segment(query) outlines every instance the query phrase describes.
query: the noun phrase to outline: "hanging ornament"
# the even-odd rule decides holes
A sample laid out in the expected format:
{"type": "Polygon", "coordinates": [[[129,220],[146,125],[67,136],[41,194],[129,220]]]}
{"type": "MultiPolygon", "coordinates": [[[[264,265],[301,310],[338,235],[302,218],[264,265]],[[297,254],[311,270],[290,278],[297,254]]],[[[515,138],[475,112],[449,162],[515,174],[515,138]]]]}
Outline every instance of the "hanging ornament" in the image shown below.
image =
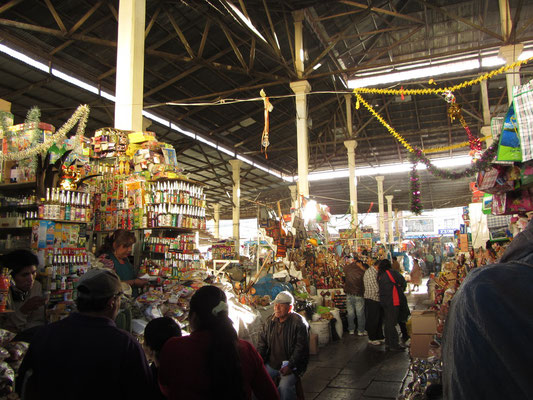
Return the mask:
{"type": "Polygon", "coordinates": [[[62,173],[59,184],[60,188],[67,190],[77,190],[77,184],[80,179],[81,174],[79,169],[74,165],[66,166],[62,164],[61,173],[62,173]]]}
{"type": "Polygon", "coordinates": [[[264,129],[262,134],[261,143],[261,152],[265,152],[265,158],[268,159],[267,150],[269,144],[269,113],[273,110],[273,106],[270,102],[268,97],[266,95],[265,91],[261,88],[260,94],[263,99],[264,105],[264,129]]]}
{"type": "Polygon", "coordinates": [[[412,213],[416,215],[420,215],[422,211],[422,206],[420,198],[420,180],[419,175],[417,169],[418,162],[414,156],[410,158],[413,162],[409,177],[410,179],[410,196],[411,204],[410,208],[412,213]]]}

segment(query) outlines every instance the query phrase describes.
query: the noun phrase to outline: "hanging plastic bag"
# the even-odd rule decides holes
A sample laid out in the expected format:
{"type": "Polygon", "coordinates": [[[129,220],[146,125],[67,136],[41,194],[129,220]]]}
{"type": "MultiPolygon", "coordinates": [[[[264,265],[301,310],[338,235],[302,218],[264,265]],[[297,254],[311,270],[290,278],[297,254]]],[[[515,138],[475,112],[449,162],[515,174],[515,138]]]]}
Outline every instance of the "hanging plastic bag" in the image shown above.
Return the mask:
{"type": "Polygon", "coordinates": [[[497,155],[497,161],[510,162],[522,162],[522,150],[520,144],[520,140],[514,106],[511,104],[506,115],[500,137],[497,155]]]}
{"type": "Polygon", "coordinates": [[[525,162],[533,159],[533,82],[531,81],[523,85],[513,86],[513,103],[520,141],[521,153],[521,160],[519,161],[525,162]]]}

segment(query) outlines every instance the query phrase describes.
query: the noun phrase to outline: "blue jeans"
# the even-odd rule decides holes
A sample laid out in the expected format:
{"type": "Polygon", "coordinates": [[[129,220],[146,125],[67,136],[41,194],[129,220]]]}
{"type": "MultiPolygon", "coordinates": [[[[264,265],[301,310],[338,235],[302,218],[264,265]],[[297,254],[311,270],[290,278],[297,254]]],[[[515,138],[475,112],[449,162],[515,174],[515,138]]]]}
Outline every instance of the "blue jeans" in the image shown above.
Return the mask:
{"type": "Polygon", "coordinates": [[[267,364],[265,364],[266,369],[269,374],[274,381],[278,377],[280,378],[278,386],[278,390],[280,395],[280,400],[296,400],[296,388],[297,376],[293,373],[285,376],[281,375],[279,371],[272,368],[267,364]]]}
{"type": "Polygon", "coordinates": [[[355,331],[355,321],[354,323],[355,316],[357,316],[358,332],[363,333],[365,330],[365,319],[364,306],[365,302],[363,297],[354,295],[347,294],[346,297],[347,317],[348,321],[348,331],[355,331]]]}

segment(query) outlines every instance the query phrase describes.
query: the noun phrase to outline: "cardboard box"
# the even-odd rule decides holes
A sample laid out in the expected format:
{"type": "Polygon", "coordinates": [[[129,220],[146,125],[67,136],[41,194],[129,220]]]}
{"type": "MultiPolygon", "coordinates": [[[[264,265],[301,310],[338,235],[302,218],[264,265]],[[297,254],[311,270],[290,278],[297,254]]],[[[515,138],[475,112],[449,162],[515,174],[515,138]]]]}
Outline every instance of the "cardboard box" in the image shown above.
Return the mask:
{"type": "Polygon", "coordinates": [[[437,316],[435,311],[425,310],[423,311],[419,310],[415,310],[411,312],[411,317],[412,331],[413,335],[424,334],[433,334],[437,333],[437,324],[438,326],[437,316]]]}
{"type": "Polygon", "coordinates": [[[314,333],[310,333],[309,349],[309,353],[310,355],[314,355],[318,354],[318,348],[319,350],[318,341],[318,334],[314,333]]]}
{"type": "Polygon", "coordinates": [[[411,357],[426,358],[430,355],[429,354],[430,344],[433,339],[433,334],[413,334],[411,337],[410,350],[411,357]]]}

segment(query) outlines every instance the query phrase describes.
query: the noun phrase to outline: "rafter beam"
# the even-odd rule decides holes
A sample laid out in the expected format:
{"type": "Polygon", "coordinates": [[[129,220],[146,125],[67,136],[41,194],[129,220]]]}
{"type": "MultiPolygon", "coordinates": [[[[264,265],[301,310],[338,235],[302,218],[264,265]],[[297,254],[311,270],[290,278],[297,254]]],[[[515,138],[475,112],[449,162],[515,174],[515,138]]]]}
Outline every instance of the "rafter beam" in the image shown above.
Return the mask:
{"type": "Polygon", "coordinates": [[[164,10],[171,24],[185,48],[190,57],[193,59],[195,58],[195,55],[193,50],[182,31],[177,23],[173,17],[169,12],[168,10],[164,10]]]}
{"type": "Polygon", "coordinates": [[[482,26],[476,24],[462,17],[452,14],[442,7],[436,6],[424,0],[415,0],[419,3],[425,5],[425,6],[434,10],[448,17],[449,18],[457,21],[467,25],[475,29],[483,32],[498,39],[503,42],[504,38],[500,35],[482,26]]]}
{"type": "Polygon", "coordinates": [[[24,0],[12,0],[1,6],[0,7],[0,14],[1,14],[6,11],[15,6],[23,1],[24,0]]]}
{"type": "Polygon", "coordinates": [[[380,13],[393,16],[399,18],[408,20],[423,25],[424,21],[412,16],[392,11],[387,10],[382,8],[370,6],[367,4],[359,3],[354,1],[346,0],[339,1],[344,4],[365,9],[367,9],[372,12],[376,13],[380,13]]]}

